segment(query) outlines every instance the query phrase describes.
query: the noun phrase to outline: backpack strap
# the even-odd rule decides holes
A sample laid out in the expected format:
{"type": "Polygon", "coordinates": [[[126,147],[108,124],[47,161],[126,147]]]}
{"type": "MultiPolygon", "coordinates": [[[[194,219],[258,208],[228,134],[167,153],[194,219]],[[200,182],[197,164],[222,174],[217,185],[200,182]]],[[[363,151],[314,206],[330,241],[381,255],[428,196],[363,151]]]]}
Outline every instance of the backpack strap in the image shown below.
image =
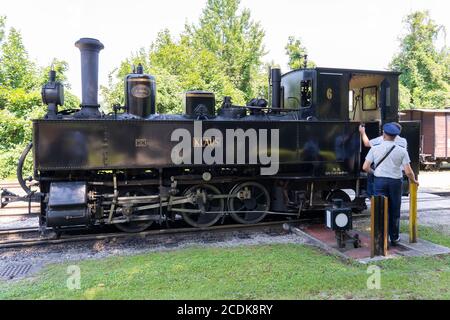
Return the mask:
{"type": "Polygon", "coordinates": [[[383,162],[389,155],[394,149],[396,147],[395,143],[391,148],[383,157],[377,165],[376,163],[374,170],[379,167],[379,164],[380,166],[383,162]]]}

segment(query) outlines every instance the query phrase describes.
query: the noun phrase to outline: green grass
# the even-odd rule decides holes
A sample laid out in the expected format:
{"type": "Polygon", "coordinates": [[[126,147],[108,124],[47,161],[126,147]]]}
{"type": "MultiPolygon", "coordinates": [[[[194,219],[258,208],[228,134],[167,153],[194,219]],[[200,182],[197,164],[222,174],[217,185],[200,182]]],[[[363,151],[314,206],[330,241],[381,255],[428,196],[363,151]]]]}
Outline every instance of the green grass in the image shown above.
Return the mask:
{"type": "MultiPolygon", "coordinates": [[[[382,299],[450,299],[450,256],[393,259],[377,263],[381,270],[381,290],[368,290],[366,285],[368,276],[366,266],[355,263],[346,263],[332,256],[327,255],[311,247],[292,244],[277,244],[228,248],[193,248],[131,256],[114,257],[102,260],[87,260],[77,263],[81,269],[81,290],[67,290],[66,285],[67,276],[66,269],[68,264],[51,265],[32,279],[25,279],[18,282],[0,282],[0,299],[6,299],[353,299],[367,298],[382,299]]],[[[450,245],[450,237],[422,227],[420,233],[422,238],[430,238],[443,245],[450,245]]]]}
{"type": "MultiPolygon", "coordinates": [[[[438,244],[448,247],[450,247],[450,230],[446,230],[443,226],[434,228],[423,226],[418,226],[418,237],[432,242],[438,244]]],[[[409,224],[402,221],[400,229],[402,233],[409,233],[409,224]]]]}

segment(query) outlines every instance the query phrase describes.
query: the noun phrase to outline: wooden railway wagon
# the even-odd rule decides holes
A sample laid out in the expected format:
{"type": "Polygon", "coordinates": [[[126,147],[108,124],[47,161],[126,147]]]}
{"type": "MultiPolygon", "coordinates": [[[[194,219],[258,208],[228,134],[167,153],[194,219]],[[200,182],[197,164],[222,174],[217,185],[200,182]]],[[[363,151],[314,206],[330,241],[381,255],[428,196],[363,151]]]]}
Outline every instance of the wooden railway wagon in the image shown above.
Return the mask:
{"type": "Polygon", "coordinates": [[[407,121],[413,120],[421,122],[420,145],[420,163],[423,169],[438,169],[447,165],[450,159],[450,109],[439,109],[435,110],[431,109],[412,109],[401,111],[401,119],[407,121]]]}

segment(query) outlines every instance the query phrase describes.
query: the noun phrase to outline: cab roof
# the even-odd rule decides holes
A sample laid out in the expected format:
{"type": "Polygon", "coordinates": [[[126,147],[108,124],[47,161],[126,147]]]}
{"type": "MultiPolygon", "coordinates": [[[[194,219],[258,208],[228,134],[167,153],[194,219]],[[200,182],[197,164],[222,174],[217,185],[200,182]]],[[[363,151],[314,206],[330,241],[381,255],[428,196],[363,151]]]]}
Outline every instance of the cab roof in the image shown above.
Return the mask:
{"type": "Polygon", "coordinates": [[[397,76],[401,74],[402,73],[397,71],[379,70],[375,70],[353,69],[337,68],[321,67],[314,67],[316,68],[296,69],[292,70],[282,75],[284,75],[299,71],[309,70],[307,71],[316,71],[322,73],[326,72],[329,73],[343,73],[364,74],[389,75],[397,75],[397,76]]]}

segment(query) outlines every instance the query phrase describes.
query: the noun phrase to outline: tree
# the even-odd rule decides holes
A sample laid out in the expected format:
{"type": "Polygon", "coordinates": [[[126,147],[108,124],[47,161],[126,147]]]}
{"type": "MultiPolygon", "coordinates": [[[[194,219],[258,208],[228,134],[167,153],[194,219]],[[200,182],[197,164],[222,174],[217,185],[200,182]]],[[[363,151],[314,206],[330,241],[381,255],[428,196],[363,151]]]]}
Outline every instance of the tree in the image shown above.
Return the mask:
{"type": "Polygon", "coordinates": [[[19,31],[12,27],[9,31],[6,41],[2,45],[1,49],[2,55],[0,69],[1,67],[2,81],[3,85],[12,88],[23,88],[27,90],[32,89],[36,84],[34,64],[29,60],[27,52],[23,44],[22,37],[19,31]]]}
{"type": "MultiPolygon", "coordinates": [[[[296,38],[293,36],[288,37],[288,42],[285,47],[286,53],[289,58],[288,65],[291,70],[302,68],[304,67],[305,56],[308,52],[305,46],[303,46],[300,38],[296,38]]],[[[309,59],[307,62],[307,68],[311,68],[315,67],[315,63],[309,59]]]]}
{"type": "Polygon", "coordinates": [[[244,93],[247,100],[254,97],[259,89],[255,88],[254,83],[260,69],[261,63],[261,59],[265,54],[263,43],[263,39],[265,34],[259,22],[254,22],[251,18],[249,9],[243,9],[239,14],[239,8],[240,0],[208,0],[206,6],[203,10],[198,25],[186,25],[186,33],[189,37],[193,47],[197,49],[206,49],[217,57],[221,62],[226,74],[237,88],[244,93]]]}
{"type": "Polygon", "coordinates": [[[445,29],[430,18],[428,11],[418,11],[408,15],[404,20],[407,32],[400,40],[400,52],[394,56],[390,65],[391,68],[402,73],[399,80],[400,84],[400,105],[402,109],[414,107],[437,108],[441,108],[449,106],[450,92],[450,55],[449,48],[445,45],[439,49],[436,43],[439,37],[445,34],[445,29]]]}
{"type": "MultiPolygon", "coordinates": [[[[5,16],[0,16],[0,44],[1,44],[4,37],[4,30],[5,26],[6,18],[5,16]]],[[[4,81],[4,78],[1,66],[0,69],[0,85],[3,85],[4,81]]],[[[2,64],[2,60],[0,56],[0,65],[2,64]]]]}
{"type": "Polygon", "coordinates": [[[215,93],[217,105],[220,104],[224,96],[231,96],[235,104],[244,104],[252,98],[258,96],[267,96],[267,70],[262,67],[261,59],[265,52],[262,44],[264,33],[259,23],[252,21],[250,15],[250,11],[246,9],[239,11],[240,0],[208,0],[199,20],[198,24],[187,24],[183,33],[175,40],[168,30],[161,31],[148,50],[141,49],[123,62],[119,67],[109,74],[109,85],[101,87],[102,99],[109,105],[118,103],[123,105],[123,77],[131,71],[130,64],[142,63],[145,71],[155,76],[157,81],[157,110],[160,114],[164,112],[175,113],[181,112],[182,92],[189,90],[207,90],[215,93]]]}
{"type": "Polygon", "coordinates": [[[101,94],[103,99],[103,108],[111,112],[111,106],[115,105],[119,105],[123,106],[125,104],[124,93],[124,77],[132,71],[132,65],[137,66],[139,63],[143,65],[144,72],[152,74],[156,79],[156,86],[157,90],[156,97],[156,109],[158,113],[182,113],[182,94],[183,90],[180,84],[179,78],[175,75],[170,74],[166,69],[150,64],[149,53],[145,50],[141,49],[130,57],[121,62],[120,66],[112,71],[108,76],[108,85],[100,87],[101,94]]]}
{"type": "Polygon", "coordinates": [[[5,16],[0,16],[0,43],[2,42],[4,35],[4,30],[6,18],[5,16]]]}
{"type": "MultiPolygon", "coordinates": [[[[0,51],[0,139],[0,178],[6,177],[14,173],[17,165],[17,161],[26,144],[32,139],[32,119],[42,118],[46,111],[46,107],[42,104],[40,91],[42,85],[48,81],[48,73],[50,66],[39,68],[29,59],[20,32],[12,27],[7,36],[6,41],[1,44],[0,51]]],[[[66,87],[70,88],[65,73],[68,68],[67,62],[54,59],[53,63],[59,81],[65,83],[66,87]]],[[[79,99],[66,90],[65,95],[65,108],[74,108],[79,106],[79,99]]],[[[25,166],[26,171],[31,174],[32,157],[28,157],[25,166]]],[[[2,37],[5,19],[0,16],[0,42],[2,37]]]]}
{"type": "Polygon", "coordinates": [[[149,58],[151,65],[164,69],[170,74],[177,77],[183,91],[190,90],[207,90],[215,93],[218,101],[222,101],[223,96],[232,96],[235,102],[241,103],[245,103],[245,93],[236,88],[232,80],[226,73],[223,67],[223,62],[213,53],[205,48],[197,48],[191,45],[189,37],[183,33],[178,41],[174,41],[167,30],[160,33],[157,39],[150,49],[149,58]]]}
{"type": "Polygon", "coordinates": [[[60,82],[64,85],[65,89],[69,89],[72,87],[71,86],[67,79],[67,75],[66,74],[69,68],[68,62],[54,58],[50,65],[44,67],[39,70],[38,81],[37,86],[41,88],[44,84],[48,82],[50,69],[51,70],[52,69],[57,72],[56,73],[56,80],[60,82]]]}
{"type": "Polygon", "coordinates": [[[224,96],[232,96],[234,101],[238,103],[245,103],[245,94],[237,89],[224,71],[222,63],[215,55],[206,49],[197,49],[191,46],[187,36],[182,34],[179,41],[174,41],[168,30],[164,30],[159,33],[157,38],[151,45],[149,50],[141,49],[130,57],[122,62],[120,66],[109,75],[109,82],[107,87],[102,86],[101,91],[104,102],[110,106],[116,104],[124,105],[124,94],[123,79],[131,70],[132,65],[142,64],[146,72],[155,76],[157,83],[157,101],[156,108],[158,113],[182,113],[182,93],[188,90],[206,90],[214,92],[216,96],[216,101],[220,104],[224,96]]]}

